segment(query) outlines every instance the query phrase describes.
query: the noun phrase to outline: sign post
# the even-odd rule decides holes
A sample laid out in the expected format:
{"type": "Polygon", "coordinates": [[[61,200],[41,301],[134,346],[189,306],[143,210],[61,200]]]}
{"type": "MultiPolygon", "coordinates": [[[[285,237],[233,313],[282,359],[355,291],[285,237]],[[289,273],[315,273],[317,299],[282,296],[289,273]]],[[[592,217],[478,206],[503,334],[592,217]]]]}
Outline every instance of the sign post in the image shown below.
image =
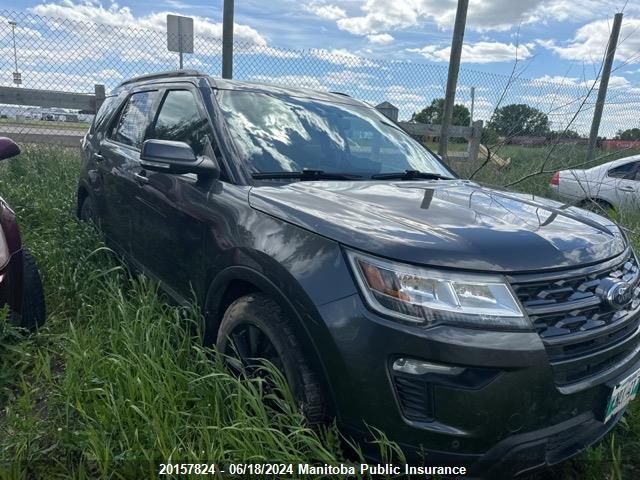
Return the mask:
{"type": "Polygon", "coordinates": [[[167,17],[167,47],[169,51],[179,52],[179,68],[183,69],[183,53],[193,53],[194,49],[194,37],[193,18],[168,14],[167,17]]]}

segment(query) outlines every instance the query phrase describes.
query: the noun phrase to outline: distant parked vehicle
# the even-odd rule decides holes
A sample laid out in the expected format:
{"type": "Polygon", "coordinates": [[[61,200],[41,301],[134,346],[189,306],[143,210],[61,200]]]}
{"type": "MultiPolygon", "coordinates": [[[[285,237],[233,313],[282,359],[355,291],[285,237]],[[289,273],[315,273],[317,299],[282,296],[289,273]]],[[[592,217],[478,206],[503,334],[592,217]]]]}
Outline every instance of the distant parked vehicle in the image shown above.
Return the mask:
{"type": "MultiPolygon", "coordinates": [[[[45,302],[41,279],[34,259],[28,251],[23,247],[19,230],[14,213],[6,202],[0,196],[0,308],[8,304],[10,308],[9,319],[14,325],[31,329],[41,325],[45,319],[45,302]]],[[[13,157],[21,153],[18,145],[8,138],[0,137],[0,160],[13,157]]]]}
{"type": "Polygon", "coordinates": [[[552,177],[550,187],[553,194],[561,199],[578,205],[583,208],[601,213],[611,210],[628,212],[640,208],[640,155],[635,155],[603,164],[586,170],[578,169],[557,171],[552,177]]]}

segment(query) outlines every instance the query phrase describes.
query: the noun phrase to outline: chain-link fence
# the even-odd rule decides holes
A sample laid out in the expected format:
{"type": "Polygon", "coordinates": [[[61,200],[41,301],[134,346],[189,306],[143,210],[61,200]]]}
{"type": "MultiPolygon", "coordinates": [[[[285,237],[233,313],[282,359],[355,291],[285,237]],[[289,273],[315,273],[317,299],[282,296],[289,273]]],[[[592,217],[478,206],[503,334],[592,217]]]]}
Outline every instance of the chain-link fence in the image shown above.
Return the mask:
{"type": "MultiPolygon", "coordinates": [[[[586,157],[586,138],[591,123],[598,86],[596,71],[581,77],[544,77],[536,79],[525,78],[521,66],[516,64],[513,75],[507,76],[465,69],[460,70],[456,102],[473,111],[473,118],[491,122],[497,132],[488,129],[483,140],[491,152],[507,162],[489,162],[475,175],[495,183],[512,183],[533,172],[542,172],[581,163],[586,157]],[[501,108],[513,104],[529,106],[543,114],[545,125],[529,128],[512,120],[519,110],[508,112],[501,108]],[[526,163],[527,169],[505,168],[510,157],[514,163],[526,163]],[[476,94],[472,101],[472,86],[476,94]],[[498,119],[496,112],[504,114],[498,119]]],[[[179,54],[168,51],[165,26],[161,24],[142,29],[40,16],[28,13],[3,10],[0,14],[0,87],[14,86],[14,71],[21,76],[21,88],[94,94],[94,84],[103,84],[107,92],[127,78],[149,72],[177,69],[179,54]]],[[[234,76],[239,79],[342,92],[375,105],[386,100],[398,108],[400,120],[407,120],[445,94],[447,65],[365,58],[343,51],[281,49],[272,47],[258,39],[252,43],[237,42],[234,46],[234,76]]],[[[11,105],[0,100],[0,135],[17,136],[24,134],[44,135],[53,142],[65,135],[79,137],[91,119],[90,109],[66,109],[54,106],[11,105]]],[[[640,86],[633,86],[614,70],[599,134],[610,139],[621,132],[640,127],[640,86]]],[[[222,41],[212,32],[199,33],[197,23],[193,54],[184,54],[184,66],[217,75],[221,72],[222,41]]],[[[614,144],[601,144],[598,161],[613,158],[609,148],[623,148],[624,155],[637,146],[634,142],[614,144]]],[[[470,176],[479,166],[462,164],[459,169],[470,176]]]]}

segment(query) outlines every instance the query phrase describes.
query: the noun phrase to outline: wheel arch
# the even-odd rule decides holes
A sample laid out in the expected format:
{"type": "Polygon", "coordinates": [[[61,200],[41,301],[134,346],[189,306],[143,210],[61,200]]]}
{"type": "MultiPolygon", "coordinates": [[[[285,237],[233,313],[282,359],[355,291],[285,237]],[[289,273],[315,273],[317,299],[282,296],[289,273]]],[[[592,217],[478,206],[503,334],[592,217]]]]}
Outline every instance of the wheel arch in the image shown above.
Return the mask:
{"type": "Polygon", "coordinates": [[[612,209],[610,210],[616,211],[616,207],[608,200],[598,197],[586,197],[579,201],[577,205],[578,207],[583,208],[587,207],[590,204],[595,203],[602,206],[602,207],[612,209]]]}
{"type": "Polygon", "coordinates": [[[310,321],[310,312],[304,311],[290,300],[290,295],[285,294],[282,287],[278,285],[262,272],[248,266],[236,265],[224,269],[215,276],[207,291],[204,304],[204,340],[207,345],[215,344],[221,321],[226,309],[237,299],[254,292],[261,292],[271,297],[280,306],[287,317],[292,320],[294,330],[309,361],[311,366],[318,375],[327,394],[330,411],[335,414],[335,397],[317,347],[306,325],[305,319],[310,321]]]}

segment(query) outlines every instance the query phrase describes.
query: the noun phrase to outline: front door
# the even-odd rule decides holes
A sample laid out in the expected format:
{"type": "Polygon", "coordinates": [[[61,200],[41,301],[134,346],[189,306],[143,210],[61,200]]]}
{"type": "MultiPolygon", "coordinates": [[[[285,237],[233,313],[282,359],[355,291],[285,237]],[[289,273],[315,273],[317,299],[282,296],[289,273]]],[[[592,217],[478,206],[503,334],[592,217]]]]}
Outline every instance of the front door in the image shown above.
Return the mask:
{"type": "MultiPolygon", "coordinates": [[[[139,195],[140,221],[133,226],[138,240],[134,246],[134,256],[152,276],[158,279],[166,290],[188,300],[192,299],[192,293],[201,294],[198,290],[204,288],[206,274],[203,254],[216,255],[207,249],[207,241],[210,237],[208,209],[216,202],[212,199],[214,187],[210,183],[200,184],[195,174],[180,175],[149,171],[141,171],[146,178],[139,195]]],[[[198,104],[198,92],[185,85],[184,89],[171,89],[165,91],[157,114],[146,138],[150,138],[187,142],[193,149],[195,154],[214,156],[211,146],[213,138],[208,118],[198,104]]]]}

